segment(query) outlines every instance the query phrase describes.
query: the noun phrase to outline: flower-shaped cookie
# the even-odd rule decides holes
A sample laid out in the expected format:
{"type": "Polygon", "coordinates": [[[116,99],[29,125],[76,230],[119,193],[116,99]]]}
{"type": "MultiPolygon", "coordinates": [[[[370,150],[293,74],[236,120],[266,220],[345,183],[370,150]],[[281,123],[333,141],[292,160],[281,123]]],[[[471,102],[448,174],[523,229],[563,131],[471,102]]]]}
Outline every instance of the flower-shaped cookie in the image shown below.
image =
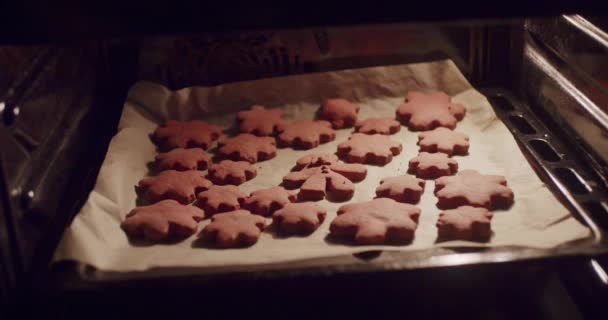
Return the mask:
{"type": "Polygon", "coordinates": [[[447,155],[443,153],[432,153],[422,152],[416,157],[412,158],[409,162],[409,168],[410,172],[415,173],[417,177],[424,179],[434,179],[442,176],[453,175],[458,169],[458,162],[447,155]]]}
{"type": "Polygon", "coordinates": [[[206,170],[212,162],[211,155],[199,148],[191,148],[187,149],[177,148],[167,152],[158,154],[155,159],[156,165],[160,170],[175,170],[179,171],[196,170],[206,170]]]}
{"type": "Polygon", "coordinates": [[[259,137],[247,133],[243,134],[240,134],[234,137],[225,139],[218,142],[218,153],[220,157],[237,161],[242,160],[252,163],[264,160],[270,159],[276,156],[276,140],[272,137],[259,137]]]}
{"type": "Polygon", "coordinates": [[[491,221],[493,214],[485,208],[479,208],[468,206],[462,206],[455,209],[447,210],[440,213],[436,226],[438,230],[438,238],[446,240],[461,240],[484,241],[488,240],[492,234],[491,227],[491,221]]]}
{"type": "Polygon", "coordinates": [[[355,124],[359,110],[359,106],[345,99],[339,98],[325,100],[318,111],[318,118],[324,120],[330,121],[334,129],[338,129],[351,127],[355,124]]]}
{"type": "Polygon", "coordinates": [[[338,145],[338,152],[339,156],[348,162],[363,163],[368,163],[380,165],[384,165],[390,162],[394,156],[400,153],[402,149],[401,143],[391,140],[388,136],[379,134],[369,135],[358,133],[354,133],[349,138],[349,140],[338,145]]]}
{"type": "Polygon", "coordinates": [[[386,135],[393,134],[400,131],[401,127],[400,123],[394,119],[390,118],[377,118],[368,118],[367,119],[358,121],[355,125],[355,131],[366,134],[382,134],[386,135]]]}
{"type": "Polygon", "coordinates": [[[413,205],[400,203],[388,198],[377,198],[371,201],[347,204],[339,208],[337,213],[338,215],[332,222],[330,226],[330,233],[334,236],[351,240],[360,245],[366,245],[390,243],[411,241],[414,237],[415,232],[421,210],[413,205]]]}
{"type": "Polygon", "coordinates": [[[414,91],[409,91],[404,102],[396,109],[396,118],[413,130],[430,130],[439,127],[446,127],[452,129],[456,127],[457,122],[463,118],[465,113],[465,107],[459,104],[452,104],[450,96],[442,92],[425,93],[414,91]]]}
{"type": "Polygon", "coordinates": [[[326,143],[335,139],[335,133],[329,122],[324,121],[299,120],[286,125],[279,129],[280,133],[277,138],[279,147],[287,147],[291,146],[294,149],[310,149],[318,146],[319,144],[326,143]]]}
{"type": "Polygon", "coordinates": [[[171,239],[181,239],[189,237],[197,231],[198,224],[204,217],[204,212],[200,209],[196,207],[181,204],[173,200],[164,200],[151,205],[134,208],[127,216],[121,225],[122,229],[131,237],[143,237],[148,240],[153,241],[159,241],[171,239]]]}
{"type": "Polygon", "coordinates": [[[442,127],[438,127],[431,131],[422,132],[418,134],[418,144],[420,147],[420,151],[431,152],[439,152],[447,154],[451,156],[455,154],[461,155],[465,155],[468,153],[469,145],[469,137],[465,134],[442,127]]]}
{"type": "Polygon", "coordinates": [[[513,203],[514,195],[512,190],[507,187],[507,182],[505,177],[497,175],[484,175],[472,170],[464,170],[453,176],[448,176],[439,178],[435,180],[435,188],[434,193],[438,199],[437,207],[441,208],[448,209],[466,205],[477,207],[483,207],[489,209],[508,206],[513,203]]]}
{"type": "Polygon", "coordinates": [[[235,185],[239,185],[247,181],[252,179],[257,175],[257,171],[253,165],[246,161],[241,161],[223,160],[216,164],[212,164],[209,168],[208,177],[214,184],[221,185],[230,184],[235,185]]]}
{"type": "Polygon", "coordinates": [[[421,179],[407,175],[401,175],[403,176],[388,177],[381,180],[379,185],[376,189],[376,193],[377,197],[381,197],[390,198],[398,202],[411,203],[418,203],[424,190],[425,185],[425,181],[421,179]]]}
{"type": "Polygon", "coordinates": [[[247,194],[239,190],[239,188],[233,185],[223,185],[225,186],[211,185],[209,189],[198,194],[196,205],[204,209],[208,217],[218,213],[236,210],[241,208],[247,196],[247,194]]]}
{"type": "Polygon", "coordinates": [[[161,172],[156,176],[147,177],[141,180],[138,185],[138,189],[143,195],[148,202],[152,203],[167,199],[172,199],[184,204],[188,204],[193,202],[197,193],[208,189],[213,184],[205,178],[202,173],[194,170],[190,171],[183,171],[167,170],[161,172]]]}
{"type": "Polygon", "coordinates": [[[324,220],[326,216],[326,210],[312,202],[304,202],[302,203],[290,203],[286,205],[281,209],[275,212],[273,216],[273,222],[278,228],[281,233],[290,235],[295,234],[300,234],[302,235],[309,234],[316,230],[324,220]]]}
{"type": "Polygon", "coordinates": [[[258,136],[271,136],[278,132],[278,128],[282,127],[286,123],[282,118],[282,111],[279,109],[266,109],[262,106],[258,105],[253,105],[250,110],[237,112],[237,120],[241,133],[251,133],[258,136]]]}
{"type": "Polygon", "coordinates": [[[270,188],[257,190],[251,193],[249,197],[245,200],[244,207],[245,208],[254,214],[265,216],[271,216],[276,211],[288,204],[296,201],[296,195],[292,192],[288,191],[281,187],[276,186],[270,188]]]}
{"type": "Polygon", "coordinates": [[[176,148],[192,148],[196,147],[205,149],[209,148],[212,142],[218,139],[222,131],[220,127],[199,120],[183,121],[170,120],[162,124],[152,133],[150,137],[155,144],[162,150],[170,150],[176,148]]]}
{"type": "Polygon", "coordinates": [[[265,219],[258,215],[254,215],[246,210],[236,210],[233,211],[217,214],[212,217],[211,223],[204,227],[200,236],[202,240],[209,243],[213,243],[220,248],[228,248],[247,247],[256,243],[260,236],[266,225],[265,219]]]}

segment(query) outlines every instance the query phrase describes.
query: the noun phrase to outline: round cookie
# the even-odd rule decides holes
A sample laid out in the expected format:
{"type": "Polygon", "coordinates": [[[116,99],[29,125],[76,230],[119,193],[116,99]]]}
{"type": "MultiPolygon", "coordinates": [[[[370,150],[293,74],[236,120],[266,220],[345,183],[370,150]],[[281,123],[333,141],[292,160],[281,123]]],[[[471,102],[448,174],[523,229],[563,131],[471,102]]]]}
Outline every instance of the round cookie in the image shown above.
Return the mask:
{"type": "Polygon", "coordinates": [[[231,184],[234,185],[239,185],[254,178],[257,174],[256,168],[250,163],[246,161],[241,161],[223,160],[216,164],[212,164],[209,168],[208,177],[214,184],[221,185],[231,184]]]}
{"type": "Polygon", "coordinates": [[[200,236],[202,240],[208,243],[212,243],[219,248],[234,248],[251,246],[257,242],[266,225],[265,219],[258,215],[254,215],[246,210],[237,210],[229,212],[220,213],[213,216],[210,223],[203,229],[200,236]]]}
{"type": "Polygon", "coordinates": [[[442,127],[438,127],[431,131],[422,132],[418,134],[418,144],[420,148],[420,151],[429,152],[437,152],[444,153],[450,156],[455,155],[467,155],[469,148],[469,137],[465,134],[442,127]]]}
{"type": "Polygon", "coordinates": [[[254,163],[276,157],[276,140],[272,137],[258,137],[248,133],[244,133],[218,142],[218,155],[223,158],[230,159],[235,161],[242,160],[254,163]]]}
{"type": "Polygon", "coordinates": [[[288,191],[281,187],[276,186],[270,188],[257,190],[251,193],[249,197],[245,200],[244,207],[245,208],[254,214],[265,216],[271,216],[276,211],[282,208],[288,204],[296,201],[296,195],[292,192],[288,191]]]}
{"type": "Polygon", "coordinates": [[[490,209],[509,206],[513,203],[514,199],[513,191],[507,187],[507,182],[505,177],[497,175],[484,175],[474,170],[464,170],[453,176],[448,176],[439,178],[435,180],[435,188],[434,193],[438,200],[437,207],[445,209],[450,209],[466,205],[490,209]]]}
{"type": "Polygon", "coordinates": [[[170,150],[176,148],[201,148],[205,150],[209,148],[212,142],[218,139],[222,131],[220,127],[198,120],[184,121],[168,120],[157,128],[150,136],[151,140],[162,150],[170,150]]]}
{"type": "Polygon", "coordinates": [[[294,149],[310,149],[318,146],[319,144],[326,143],[335,139],[335,133],[330,123],[326,121],[299,120],[286,125],[279,129],[280,133],[277,137],[279,147],[291,147],[294,149]]]}
{"type": "Polygon", "coordinates": [[[446,210],[440,213],[436,225],[438,233],[438,238],[444,240],[459,240],[482,241],[486,241],[492,236],[491,221],[493,214],[485,208],[479,208],[468,206],[462,206],[455,209],[446,210]]]}
{"type": "Polygon", "coordinates": [[[355,131],[366,134],[379,134],[388,135],[396,133],[400,131],[401,127],[400,123],[394,119],[388,118],[366,118],[368,119],[358,121],[355,125],[355,131]]]}
{"type": "Polygon", "coordinates": [[[457,161],[451,158],[447,154],[441,153],[434,153],[422,152],[416,157],[412,158],[409,162],[409,171],[415,174],[418,178],[427,179],[434,179],[439,177],[453,175],[458,169],[458,165],[457,161]]]}
{"type": "Polygon", "coordinates": [[[241,191],[240,192],[239,188],[233,185],[225,185],[223,186],[211,185],[208,190],[201,192],[197,195],[197,200],[196,205],[204,210],[207,216],[212,216],[218,213],[236,210],[240,209],[248,195],[241,191]]]}
{"type": "Polygon", "coordinates": [[[414,91],[409,91],[405,99],[405,102],[398,106],[396,113],[396,118],[412,130],[418,130],[422,131],[431,130],[437,127],[446,127],[452,129],[456,127],[457,122],[463,118],[466,110],[461,104],[452,104],[450,96],[442,92],[438,92],[426,93],[414,91]]]}
{"type": "Polygon", "coordinates": [[[146,177],[139,181],[138,185],[138,189],[143,195],[148,202],[152,203],[167,199],[172,199],[182,204],[188,204],[194,201],[197,193],[208,189],[213,183],[204,178],[203,174],[197,170],[185,171],[167,170],[161,172],[156,176],[146,177]]]}
{"type": "Polygon", "coordinates": [[[212,162],[211,155],[199,148],[191,148],[187,149],[181,148],[177,148],[167,152],[158,154],[155,158],[156,167],[160,170],[175,170],[179,171],[196,170],[206,170],[212,162]]]}
{"type": "Polygon", "coordinates": [[[394,155],[396,155],[400,153],[402,149],[401,143],[391,140],[388,136],[379,134],[369,135],[358,133],[354,133],[349,137],[348,141],[338,144],[338,155],[346,161],[348,162],[363,163],[367,163],[379,165],[385,165],[391,161],[394,155]]]}
{"type": "Polygon", "coordinates": [[[174,200],[163,200],[151,205],[138,207],[134,208],[126,217],[126,219],[122,222],[121,227],[129,237],[142,237],[151,241],[161,241],[175,239],[184,239],[196,233],[199,221],[203,220],[205,213],[200,209],[193,206],[183,205],[174,200]]]}
{"type": "Polygon", "coordinates": [[[407,175],[401,175],[403,176],[388,177],[381,180],[379,185],[376,189],[376,194],[379,198],[383,197],[392,199],[399,202],[410,203],[414,204],[419,202],[425,186],[425,181],[421,179],[407,175]]]}
{"type": "Polygon", "coordinates": [[[259,136],[270,136],[276,134],[279,128],[286,124],[282,117],[283,112],[279,109],[267,109],[259,105],[253,105],[250,110],[237,112],[237,122],[241,133],[250,133],[259,136]]]}
{"type": "Polygon", "coordinates": [[[325,120],[329,121],[334,129],[338,129],[351,127],[355,124],[359,110],[359,106],[345,99],[339,98],[335,98],[333,99],[328,99],[324,101],[317,113],[319,119],[325,120]]]}
{"type": "Polygon", "coordinates": [[[306,235],[315,231],[325,219],[327,213],[326,210],[312,202],[305,202],[301,203],[291,203],[287,204],[281,209],[275,212],[273,216],[273,224],[276,225],[280,233],[288,235],[306,235]]]}

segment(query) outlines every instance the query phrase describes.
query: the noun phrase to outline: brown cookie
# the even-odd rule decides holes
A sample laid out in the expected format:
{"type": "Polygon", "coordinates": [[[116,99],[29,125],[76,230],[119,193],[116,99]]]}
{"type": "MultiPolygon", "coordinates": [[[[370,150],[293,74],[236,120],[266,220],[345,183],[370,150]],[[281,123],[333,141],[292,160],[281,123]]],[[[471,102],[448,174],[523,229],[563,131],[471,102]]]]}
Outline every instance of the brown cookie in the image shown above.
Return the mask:
{"type": "Polygon", "coordinates": [[[234,137],[225,139],[218,142],[218,153],[220,157],[237,161],[240,160],[244,160],[253,163],[273,158],[276,156],[276,140],[272,137],[259,137],[247,133],[243,134],[240,134],[234,137]]]}
{"type": "Polygon", "coordinates": [[[468,153],[469,145],[469,137],[465,134],[442,127],[438,127],[431,131],[422,132],[418,134],[418,144],[420,147],[420,151],[431,152],[439,152],[447,154],[451,156],[455,154],[461,155],[465,155],[468,153]]]}
{"type": "Polygon", "coordinates": [[[170,150],[176,148],[200,148],[205,149],[209,148],[212,142],[218,139],[222,131],[220,127],[198,120],[184,121],[168,120],[157,128],[150,136],[152,141],[162,150],[170,150]]]}
{"type": "Polygon", "coordinates": [[[418,178],[427,179],[433,179],[444,176],[452,175],[458,171],[458,165],[457,161],[451,158],[447,154],[441,153],[435,153],[421,152],[420,154],[409,161],[409,170],[411,173],[415,173],[418,178]]]}
{"type": "Polygon", "coordinates": [[[461,104],[452,104],[450,96],[442,92],[425,93],[414,91],[410,91],[406,97],[404,102],[396,109],[396,118],[413,130],[431,130],[437,127],[446,127],[452,129],[456,128],[456,123],[464,117],[465,109],[461,104]]]}
{"type": "Polygon", "coordinates": [[[288,204],[296,201],[296,195],[292,192],[288,191],[281,187],[276,186],[270,188],[257,190],[251,193],[249,197],[245,200],[244,207],[245,208],[255,214],[266,216],[271,216],[276,211],[288,204]]]}
{"type": "Polygon", "coordinates": [[[411,241],[414,237],[415,232],[421,210],[413,205],[400,203],[388,198],[377,198],[371,201],[347,204],[339,208],[337,213],[338,215],[332,222],[330,226],[330,232],[333,236],[350,240],[354,240],[356,244],[366,245],[390,243],[411,241]]]}
{"type": "Polygon", "coordinates": [[[298,198],[301,200],[307,200],[314,201],[323,199],[326,195],[334,201],[344,201],[353,197],[355,187],[352,181],[359,181],[365,178],[367,170],[363,165],[335,164],[333,165],[325,165],[318,167],[311,167],[290,173],[283,178],[283,185],[287,188],[291,189],[300,187],[298,198]]]}
{"type": "Polygon", "coordinates": [[[440,208],[450,209],[465,205],[477,207],[483,207],[489,209],[508,206],[512,204],[514,199],[513,191],[507,187],[507,182],[505,177],[497,175],[484,175],[472,170],[463,170],[454,176],[442,177],[435,180],[435,188],[434,193],[438,198],[437,206],[440,208]]]}
{"type": "Polygon", "coordinates": [[[326,215],[326,210],[312,202],[305,202],[301,203],[290,203],[286,205],[281,209],[275,212],[273,216],[273,222],[282,234],[293,235],[291,234],[305,235],[313,232],[324,222],[326,215]]]}
{"type": "Polygon", "coordinates": [[[121,224],[121,228],[131,237],[142,237],[151,241],[159,241],[173,239],[183,239],[189,237],[197,231],[198,226],[198,222],[204,218],[204,211],[196,207],[183,205],[173,200],[164,200],[151,205],[138,207],[132,210],[121,224]]]}
{"type": "Polygon", "coordinates": [[[400,131],[401,125],[399,122],[394,119],[388,118],[369,118],[364,120],[358,121],[355,125],[355,131],[366,134],[381,134],[386,135],[393,134],[400,131]]]}
{"type": "Polygon", "coordinates": [[[468,206],[462,206],[455,209],[447,210],[440,213],[436,226],[438,230],[438,238],[446,240],[459,240],[486,241],[490,238],[492,233],[491,226],[491,221],[493,214],[485,208],[479,208],[468,206]]]}
{"type": "Polygon", "coordinates": [[[378,134],[370,135],[359,133],[354,133],[349,137],[348,141],[338,144],[338,155],[346,161],[348,162],[363,163],[367,163],[380,165],[384,165],[388,163],[392,160],[393,156],[399,154],[402,149],[402,144],[392,140],[387,136],[378,134]]]}
{"type": "Polygon", "coordinates": [[[253,105],[250,110],[237,112],[237,120],[239,127],[241,133],[251,133],[258,136],[271,136],[278,132],[278,128],[282,127],[286,123],[282,118],[282,111],[279,109],[266,109],[262,106],[258,105],[253,105]]]}
{"type": "Polygon", "coordinates": [[[256,243],[260,236],[266,225],[265,219],[260,216],[251,214],[248,210],[236,210],[215,215],[211,218],[211,222],[202,230],[201,235],[202,240],[209,243],[213,243],[220,248],[228,248],[247,247],[256,243]]]}
{"type": "Polygon", "coordinates": [[[418,203],[424,190],[425,185],[425,181],[421,179],[407,175],[401,175],[403,176],[388,177],[381,180],[379,185],[376,189],[376,193],[377,197],[381,197],[390,198],[398,202],[413,203],[418,203]]]}
{"type": "Polygon", "coordinates": [[[208,189],[213,184],[205,178],[201,172],[193,170],[189,171],[183,171],[168,170],[160,172],[157,176],[147,177],[139,181],[138,188],[148,202],[152,203],[167,199],[172,199],[184,204],[192,203],[195,199],[197,193],[208,189]]]}
{"type": "Polygon", "coordinates": [[[230,184],[235,185],[239,185],[254,178],[257,174],[256,168],[250,163],[246,161],[241,161],[223,160],[216,164],[212,164],[209,168],[208,177],[214,184],[221,185],[230,184]]]}
{"type": "Polygon", "coordinates": [[[226,185],[222,186],[212,185],[208,190],[198,193],[196,205],[204,210],[208,217],[218,213],[236,210],[240,209],[244,202],[247,196],[247,194],[239,190],[239,188],[233,185],[226,185]]]}
{"type": "Polygon", "coordinates": [[[310,167],[316,167],[324,165],[330,165],[338,162],[338,158],[335,154],[323,153],[321,154],[308,154],[302,157],[297,160],[296,165],[293,170],[299,170],[303,168],[310,167]]]}
{"type": "Polygon", "coordinates": [[[280,133],[277,138],[278,144],[281,147],[288,147],[290,146],[295,149],[310,149],[318,146],[319,144],[326,143],[335,139],[335,133],[329,122],[324,121],[298,120],[279,129],[280,133]]]}
{"type": "Polygon", "coordinates": [[[323,102],[318,112],[318,118],[324,120],[330,121],[334,129],[338,129],[351,127],[355,124],[359,110],[359,106],[345,99],[339,98],[328,99],[323,102]]]}
{"type": "Polygon", "coordinates": [[[196,170],[206,170],[212,162],[211,155],[199,148],[191,148],[187,149],[177,148],[167,152],[158,154],[155,159],[156,165],[159,170],[175,170],[179,171],[196,170]]]}

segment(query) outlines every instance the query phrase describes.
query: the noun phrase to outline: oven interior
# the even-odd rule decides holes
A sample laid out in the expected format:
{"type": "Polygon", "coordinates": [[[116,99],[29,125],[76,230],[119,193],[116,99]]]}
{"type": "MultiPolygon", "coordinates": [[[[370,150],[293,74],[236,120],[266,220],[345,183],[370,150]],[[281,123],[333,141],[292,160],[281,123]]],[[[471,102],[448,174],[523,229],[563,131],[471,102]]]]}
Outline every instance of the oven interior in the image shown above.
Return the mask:
{"type": "MultiPolygon", "coordinates": [[[[240,296],[253,296],[262,292],[270,299],[282,299],[276,288],[293,293],[293,301],[277,307],[280,311],[298,307],[298,301],[323,287],[323,298],[363,299],[374,308],[398,307],[400,298],[433,300],[438,294],[454,297],[446,305],[445,314],[463,312],[462,305],[472,298],[485,306],[475,310],[479,317],[513,317],[532,314],[539,318],[573,318],[595,314],[608,290],[605,232],[608,228],[607,166],[608,162],[608,25],[603,17],[567,15],[539,18],[378,24],[326,27],[210,32],[193,34],[117,36],[96,40],[65,41],[54,45],[7,45],[0,47],[0,89],[3,94],[1,103],[0,150],[0,298],[6,303],[28,300],[71,315],[87,314],[87,307],[71,309],[72,304],[103,300],[126,305],[125,298],[145,305],[158,300],[147,290],[175,290],[180,292],[168,300],[182,306],[203,298],[224,305],[238,289],[240,296]],[[450,58],[474,86],[487,96],[500,118],[505,122],[539,174],[585,224],[595,230],[594,244],[551,259],[531,254],[516,262],[478,259],[462,266],[436,265],[416,270],[386,270],[376,273],[361,267],[342,273],[319,267],[278,272],[249,272],[215,277],[196,276],[196,270],[180,270],[153,278],[102,273],[90,267],[71,264],[48,266],[54,250],[66,225],[78,213],[94,183],[109,142],[115,131],[128,88],[138,80],[154,81],[175,89],[197,85],[207,86],[261,78],[375,66],[432,61],[450,58]],[[373,292],[383,292],[391,298],[375,301],[373,292]],[[514,305],[495,307],[500,299],[510,300],[514,305]],[[557,305],[562,309],[556,314],[551,309],[557,305]],[[465,294],[456,288],[469,288],[465,294]]],[[[360,261],[377,259],[378,252],[349,258],[360,261]]],[[[240,312],[253,312],[258,302],[247,302],[240,312]]],[[[432,304],[421,304],[418,312],[436,311],[432,304]]],[[[169,315],[176,310],[160,308],[169,315]]],[[[381,259],[401,259],[384,255],[381,259]]]]}

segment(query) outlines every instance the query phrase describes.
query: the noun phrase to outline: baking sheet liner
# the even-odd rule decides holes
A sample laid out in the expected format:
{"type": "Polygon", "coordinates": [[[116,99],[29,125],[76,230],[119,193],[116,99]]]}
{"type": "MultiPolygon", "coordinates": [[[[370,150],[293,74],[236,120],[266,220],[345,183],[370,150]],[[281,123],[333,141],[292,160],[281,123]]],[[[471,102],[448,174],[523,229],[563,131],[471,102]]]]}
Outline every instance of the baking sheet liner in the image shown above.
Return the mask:
{"type": "MultiPolygon", "coordinates": [[[[234,83],[212,87],[195,87],[172,91],[160,85],[147,82],[136,83],[130,90],[120,121],[118,131],[111,142],[94,188],[80,212],[66,230],[54,256],[54,261],[75,260],[108,271],[138,271],[159,267],[203,267],[247,265],[283,262],[353,253],[366,250],[421,250],[437,247],[471,246],[480,247],[519,246],[539,248],[549,248],[591,236],[590,230],[575,220],[538,177],[524,157],[510,132],[496,116],[486,98],[472,87],[450,60],[434,62],[309,74],[234,83]],[[137,196],[134,187],[148,172],[157,150],[147,137],[161,121],[168,119],[202,119],[223,126],[229,131],[234,124],[235,112],[255,104],[283,108],[287,120],[312,119],[321,101],[326,98],[339,96],[353,100],[361,105],[359,119],[375,116],[394,117],[394,111],[408,90],[443,90],[453,97],[453,101],[465,105],[467,113],[456,129],[469,135],[471,144],[469,156],[456,156],[460,170],[474,169],[486,174],[504,174],[515,194],[515,204],[508,210],[496,211],[492,223],[494,234],[489,242],[480,244],[466,241],[436,242],[437,234],[435,224],[439,213],[433,193],[434,183],[429,180],[419,205],[422,211],[414,242],[408,245],[359,247],[333,243],[327,240],[329,225],[341,203],[333,203],[325,200],[318,203],[329,211],[326,221],[312,235],[304,237],[278,238],[269,229],[263,233],[257,244],[249,248],[224,250],[203,248],[196,244],[197,235],[175,244],[151,244],[130,241],[120,227],[125,215],[136,206],[137,196]]],[[[279,148],[276,158],[255,164],[259,175],[241,186],[242,190],[249,192],[279,184],[300,156],[313,152],[335,152],[339,143],[346,140],[353,129],[337,130],[335,141],[304,152],[279,148]]],[[[352,202],[371,200],[375,195],[375,188],[383,177],[406,174],[409,159],[417,155],[417,135],[405,127],[391,138],[402,143],[404,151],[385,166],[368,166],[368,177],[357,185],[352,202]]],[[[208,223],[208,219],[200,222],[199,231],[208,223]]]]}

